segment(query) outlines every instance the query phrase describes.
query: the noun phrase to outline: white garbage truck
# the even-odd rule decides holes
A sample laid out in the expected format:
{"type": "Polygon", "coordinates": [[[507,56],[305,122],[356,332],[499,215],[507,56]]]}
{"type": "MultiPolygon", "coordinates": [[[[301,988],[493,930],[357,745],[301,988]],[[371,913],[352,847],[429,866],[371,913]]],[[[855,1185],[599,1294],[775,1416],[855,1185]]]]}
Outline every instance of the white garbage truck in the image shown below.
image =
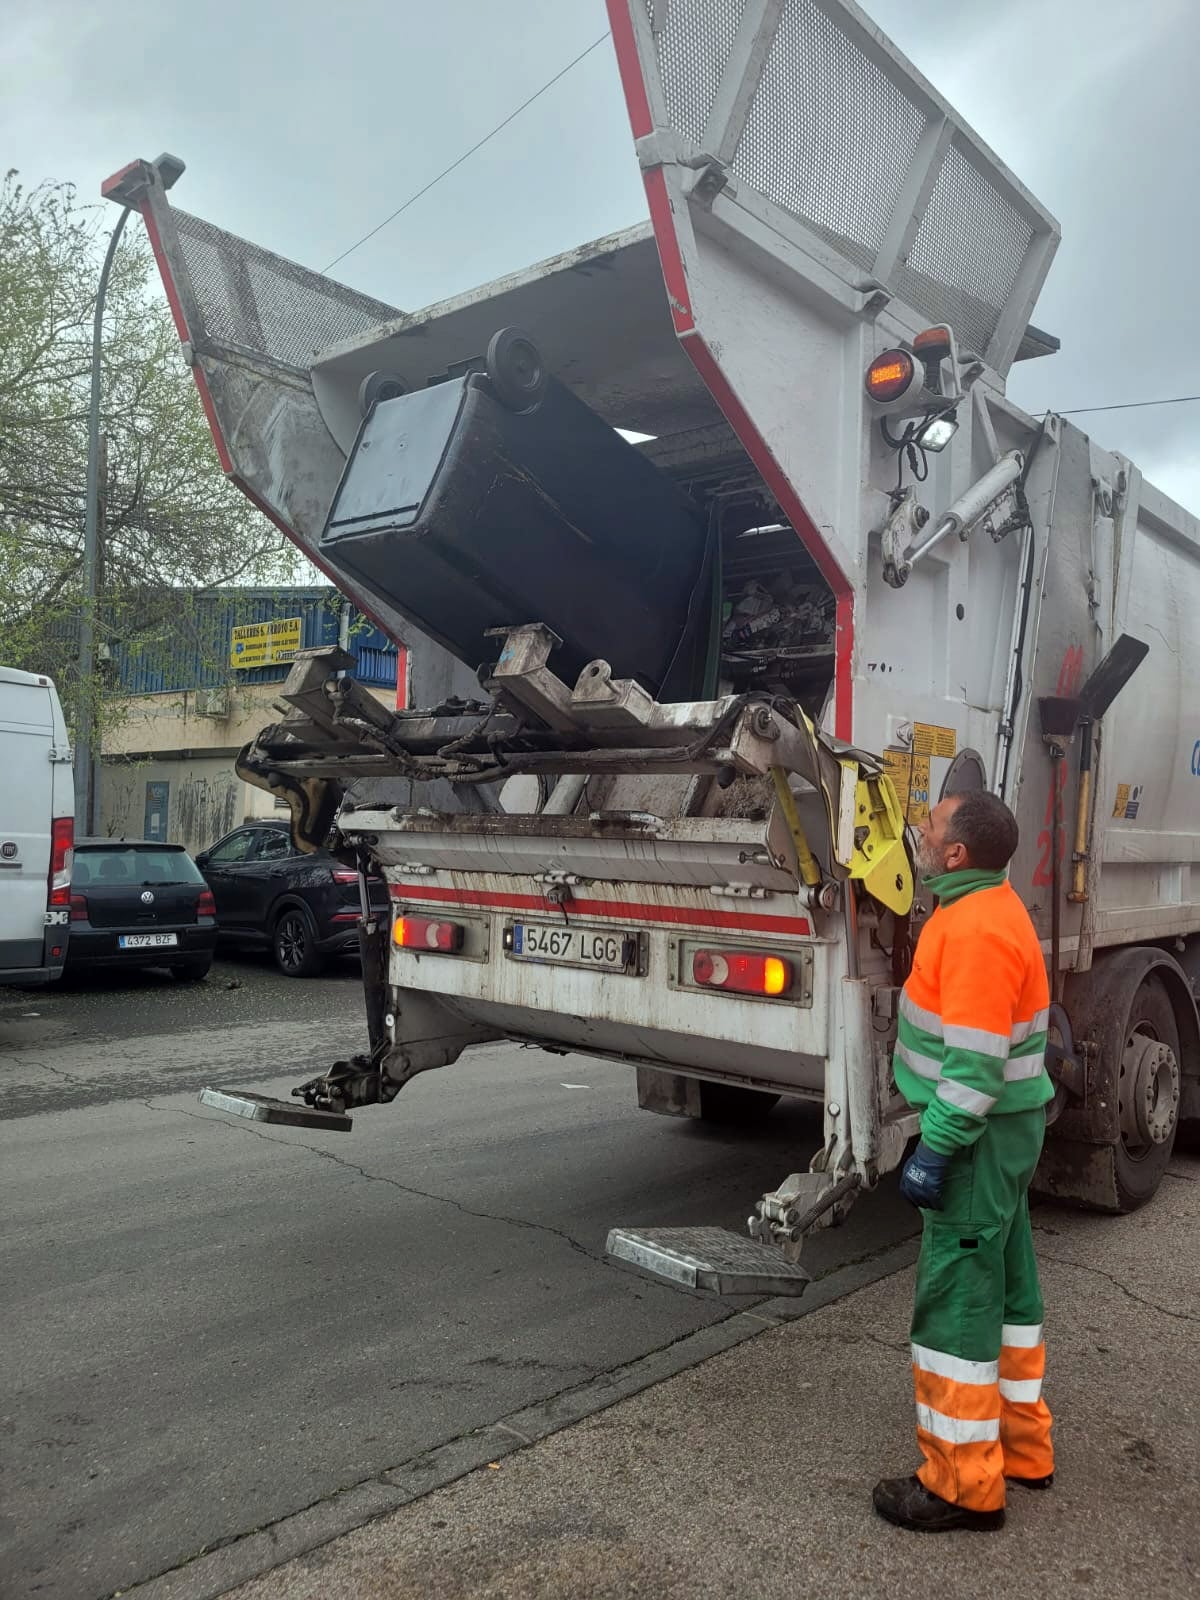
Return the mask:
{"type": "Polygon", "coordinates": [[[370,1051],[335,1063],[284,1101],[206,1091],[226,1111],[335,1129],[481,1042],[505,1039],[627,1063],[648,1111],[745,1119],[789,1095],[819,1106],[825,1134],[812,1166],[753,1203],[749,1232],[614,1232],[611,1251],[683,1281],[723,1289],[798,1286],[802,1239],[897,1164],[917,1124],[890,1075],[897,999],[928,902],[912,870],[913,827],[943,795],[986,787],[1017,812],[1022,841],[1010,873],[1041,934],[1052,985],[1053,1127],[1038,1181],[1050,1193],[1119,1213],[1156,1192],[1181,1122],[1200,1116],[1200,524],[1061,416],[1031,417],[1005,395],[1014,361],[1051,359],[1058,342],[1029,321],[1060,236],[1054,219],[857,7],[842,0],[608,0],[609,21],[650,220],[411,314],[360,295],[171,207],[153,166],[134,162],[105,191],[142,212],[225,470],[362,610],[410,648],[410,704],[390,711],[358,688],[339,649],[301,652],[278,701],[280,717],[240,755],[239,771],[289,803],[296,840],[385,873],[392,913],[361,924],[370,1051]]]}

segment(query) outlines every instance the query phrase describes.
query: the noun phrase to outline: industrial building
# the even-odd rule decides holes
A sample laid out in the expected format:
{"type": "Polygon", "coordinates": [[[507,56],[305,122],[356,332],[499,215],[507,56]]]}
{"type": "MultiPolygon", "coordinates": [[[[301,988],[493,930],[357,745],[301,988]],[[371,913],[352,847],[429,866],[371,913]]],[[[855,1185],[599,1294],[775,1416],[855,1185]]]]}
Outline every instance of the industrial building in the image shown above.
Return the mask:
{"type": "Polygon", "coordinates": [[[145,837],[181,843],[194,853],[250,818],[278,814],[278,803],[267,793],[242,781],[233,770],[237,753],[266,724],[279,718],[273,706],[297,649],[342,643],[356,659],[352,674],[385,705],[407,703],[408,652],[367,621],[330,586],[181,595],[159,627],[139,630],[136,643],[110,647],[104,667],[109,682],[98,795],[99,832],[107,836],[145,837]]]}

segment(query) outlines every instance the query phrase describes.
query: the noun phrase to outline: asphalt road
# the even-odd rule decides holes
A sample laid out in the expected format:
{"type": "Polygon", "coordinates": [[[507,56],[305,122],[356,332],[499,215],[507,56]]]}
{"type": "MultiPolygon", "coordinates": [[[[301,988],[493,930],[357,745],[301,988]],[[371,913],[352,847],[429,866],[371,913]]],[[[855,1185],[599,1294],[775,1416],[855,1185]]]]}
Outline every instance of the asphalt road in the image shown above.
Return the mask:
{"type": "MultiPolygon", "coordinates": [[[[807,1109],[780,1107],[761,1131],[718,1131],[637,1111],[631,1070],[595,1060],[492,1046],[410,1084],[393,1106],[359,1113],[352,1134],[324,1135],[239,1122],[200,1109],[194,1092],[207,1082],[277,1094],[364,1043],[361,1001],[353,967],[307,983],[280,978],[263,959],[218,963],[205,985],[185,986],[168,977],[101,979],[41,993],[0,990],[0,1350],[0,1594],[67,1600],[111,1595],[220,1544],[675,1341],[746,1306],[658,1284],[602,1257],[611,1225],[714,1222],[739,1229],[752,1200],[810,1157],[821,1129],[807,1109]]],[[[914,1228],[891,1185],[858,1203],[845,1227],[817,1236],[807,1263],[817,1274],[882,1250],[914,1228]]]]}

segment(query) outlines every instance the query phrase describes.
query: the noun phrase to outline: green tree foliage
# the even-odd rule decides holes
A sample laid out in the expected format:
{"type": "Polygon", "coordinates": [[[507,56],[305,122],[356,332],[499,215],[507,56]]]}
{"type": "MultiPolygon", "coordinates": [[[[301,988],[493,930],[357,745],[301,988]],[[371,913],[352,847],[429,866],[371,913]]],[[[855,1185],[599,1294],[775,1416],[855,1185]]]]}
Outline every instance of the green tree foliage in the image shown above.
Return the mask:
{"type": "MultiPolygon", "coordinates": [[[[114,207],[79,205],[71,186],[23,187],[11,171],[0,186],[0,663],[53,674],[68,705],[77,704],[76,637],[80,609],[92,325],[98,277],[114,207]]],[[[107,444],[102,586],[97,615],[97,640],[127,653],[189,628],[189,590],[295,581],[298,563],[291,545],[224,479],[140,223],[133,218],[117,250],[106,302],[101,421],[107,444]]]]}

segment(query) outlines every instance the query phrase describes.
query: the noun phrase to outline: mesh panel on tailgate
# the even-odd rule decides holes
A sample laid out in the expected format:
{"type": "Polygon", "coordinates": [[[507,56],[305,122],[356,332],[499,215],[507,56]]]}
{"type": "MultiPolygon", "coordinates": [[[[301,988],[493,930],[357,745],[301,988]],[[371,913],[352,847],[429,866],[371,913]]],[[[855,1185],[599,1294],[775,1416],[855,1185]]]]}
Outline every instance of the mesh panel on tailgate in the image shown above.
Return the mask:
{"type": "MultiPolygon", "coordinates": [[[[708,118],[745,5],[745,0],[673,0],[667,11],[669,25],[660,38],[659,55],[667,106],[672,125],[698,143],[702,143],[708,118]]],[[[648,0],[652,18],[654,0],[648,0]]]]}
{"type": "Polygon", "coordinates": [[[963,346],[984,352],[995,328],[998,311],[1006,303],[1033,237],[1033,229],[983,175],[952,145],[943,163],[906,262],[897,267],[896,286],[903,297],[937,321],[951,322],[963,346]]]}
{"type": "Polygon", "coordinates": [[[814,4],[802,0],[787,7],[752,104],[732,168],[734,174],[810,224],[859,266],[870,267],[883,240],[906,170],[917,148],[925,118],[892,81],[814,4]]]}
{"type": "Polygon", "coordinates": [[[365,332],[400,314],[395,308],[351,290],[175,208],[171,212],[208,337],[307,371],[316,352],[365,332]]]}
{"type": "MultiPolygon", "coordinates": [[[[734,177],[793,214],[861,271],[872,272],[926,129],[929,102],[901,58],[894,60],[861,35],[859,23],[834,0],[787,0],[754,92],[731,167],[734,177]]],[[[953,323],[963,345],[985,354],[1028,253],[1041,244],[1010,181],[999,166],[989,173],[987,153],[967,159],[968,140],[956,130],[906,258],[888,270],[890,288],[931,321],[953,323]]],[[[672,127],[699,145],[745,8],[744,0],[646,1],[651,18],[659,18],[654,38],[666,106],[672,127]]],[[[1054,233],[1053,219],[1045,217],[1044,232],[1054,233]]]]}

